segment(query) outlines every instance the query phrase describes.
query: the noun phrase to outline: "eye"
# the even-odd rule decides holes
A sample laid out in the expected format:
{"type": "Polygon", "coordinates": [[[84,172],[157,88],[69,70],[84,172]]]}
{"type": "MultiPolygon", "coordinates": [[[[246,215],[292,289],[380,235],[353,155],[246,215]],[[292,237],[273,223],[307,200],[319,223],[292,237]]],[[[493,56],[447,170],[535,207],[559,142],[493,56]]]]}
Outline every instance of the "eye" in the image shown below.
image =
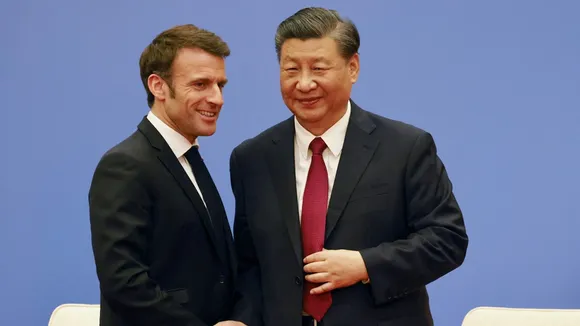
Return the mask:
{"type": "Polygon", "coordinates": [[[205,88],[207,84],[206,82],[202,81],[195,81],[190,84],[190,85],[196,89],[201,90],[205,88]]]}

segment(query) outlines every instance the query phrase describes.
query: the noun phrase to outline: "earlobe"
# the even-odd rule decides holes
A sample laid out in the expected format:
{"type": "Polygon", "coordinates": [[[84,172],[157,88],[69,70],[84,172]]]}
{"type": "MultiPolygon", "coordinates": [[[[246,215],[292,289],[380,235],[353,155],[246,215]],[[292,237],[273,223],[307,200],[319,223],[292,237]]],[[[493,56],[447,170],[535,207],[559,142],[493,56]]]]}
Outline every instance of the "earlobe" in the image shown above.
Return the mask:
{"type": "Polygon", "coordinates": [[[148,78],[148,87],[151,93],[159,100],[164,100],[166,96],[165,97],[165,92],[163,86],[164,82],[162,78],[159,76],[155,74],[151,74],[148,78]]]}
{"type": "Polygon", "coordinates": [[[353,84],[357,81],[360,69],[360,62],[358,53],[356,53],[351,59],[349,65],[349,72],[351,80],[353,84]]]}

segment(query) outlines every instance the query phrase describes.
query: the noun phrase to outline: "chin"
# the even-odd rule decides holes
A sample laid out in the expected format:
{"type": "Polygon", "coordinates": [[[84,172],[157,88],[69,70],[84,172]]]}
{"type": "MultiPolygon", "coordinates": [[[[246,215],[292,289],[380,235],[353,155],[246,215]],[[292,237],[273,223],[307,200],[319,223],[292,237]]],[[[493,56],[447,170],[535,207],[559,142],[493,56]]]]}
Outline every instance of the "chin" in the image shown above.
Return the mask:
{"type": "Polygon", "coordinates": [[[216,130],[215,127],[214,129],[208,130],[204,130],[200,131],[200,136],[213,136],[211,135],[215,134],[216,130]]]}
{"type": "Polygon", "coordinates": [[[311,123],[319,121],[323,119],[327,112],[325,110],[319,109],[311,109],[309,110],[302,110],[296,111],[295,115],[296,115],[298,119],[307,122],[311,123]]]}

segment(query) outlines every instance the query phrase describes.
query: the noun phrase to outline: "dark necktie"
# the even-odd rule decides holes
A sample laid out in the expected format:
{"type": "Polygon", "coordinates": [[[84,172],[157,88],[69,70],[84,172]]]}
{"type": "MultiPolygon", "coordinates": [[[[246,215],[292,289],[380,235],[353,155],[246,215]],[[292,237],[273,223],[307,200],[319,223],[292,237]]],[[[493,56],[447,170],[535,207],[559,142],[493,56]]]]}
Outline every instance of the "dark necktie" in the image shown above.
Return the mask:
{"type": "Polygon", "coordinates": [[[197,146],[193,146],[190,150],[187,151],[185,155],[192,169],[196,181],[200,189],[209,214],[210,220],[217,234],[220,235],[223,230],[221,226],[222,219],[225,218],[225,210],[218,191],[205,164],[202,159],[197,146]]]}
{"type": "MultiPolygon", "coordinates": [[[[322,139],[317,137],[311,142],[310,147],[312,154],[312,159],[307,178],[303,199],[301,221],[303,253],[304,257],[322,250],[324,243],[326,219],[328,199],[328,174],[323,160],[322,153],[327,146],[322,139]]],[[[303,297],[303,310],[308,314],[317,320],[320,321],[332,303],[332,299],[329,292],[323,294],[311,295],[310,290],[322,284],[314,284],[309,282],[305,282],[303,297]]]]}

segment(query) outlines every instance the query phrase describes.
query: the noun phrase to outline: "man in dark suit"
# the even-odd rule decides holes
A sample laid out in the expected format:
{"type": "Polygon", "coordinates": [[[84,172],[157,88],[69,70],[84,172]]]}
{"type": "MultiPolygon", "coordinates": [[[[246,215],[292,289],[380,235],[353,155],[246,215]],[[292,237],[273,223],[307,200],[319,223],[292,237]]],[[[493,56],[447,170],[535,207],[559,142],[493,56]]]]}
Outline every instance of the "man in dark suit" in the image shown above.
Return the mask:
{"type": "Polygon", "coordinates": [[[337,12],[320,8],[307,8],[299,11],[279,25],[276,37],[276,46],[280,67],[280,85],[284,101],[294,116],[235,147],[231,157],[231,181],[236,200],[234,234],[238,256],[238,287],[233,318],[247,325],[287,326],[306,325],[345,326],[387,325],[392,326],[424,326],[433,325],[426,285],[461,265],[466,254],[468,240],[461,211],[452,191],[452,186],[443,164],[438,157],[433,139],[429,133],[407,124],[382,117],[364,110],[351,100],[351,89],[359,74],[359,35],[353,23],[340,17],[337,12]]]}
{"type": "Polygon", "coordinates": [[[235,255],[231,233],[221,199],[198,150],[197,136],[209,136],[215,133],[217,120],[223,103],[222,90],[226,82],[225,59],[230,53],[229,46],[215,34],[191,25],[181,25],[160,33],[143,52],[140,59],[141,78],[147,93],[150,111],[132,135],[108,151],[99,162],[93,177],[89,195],[92,243],[101,293],[100,326],[201,326],[212,325],[227,319],[231,311],[235,265],[235,255]]]}

